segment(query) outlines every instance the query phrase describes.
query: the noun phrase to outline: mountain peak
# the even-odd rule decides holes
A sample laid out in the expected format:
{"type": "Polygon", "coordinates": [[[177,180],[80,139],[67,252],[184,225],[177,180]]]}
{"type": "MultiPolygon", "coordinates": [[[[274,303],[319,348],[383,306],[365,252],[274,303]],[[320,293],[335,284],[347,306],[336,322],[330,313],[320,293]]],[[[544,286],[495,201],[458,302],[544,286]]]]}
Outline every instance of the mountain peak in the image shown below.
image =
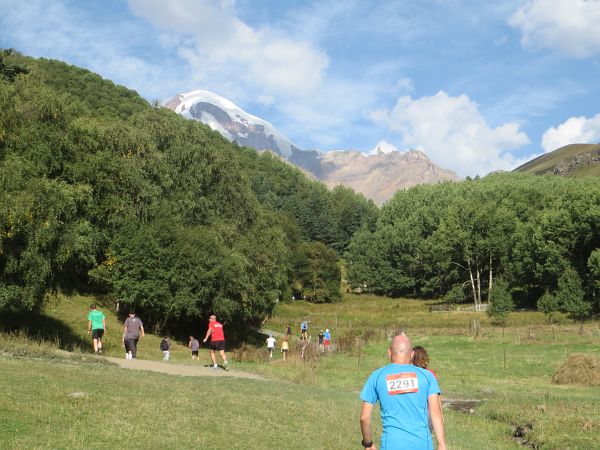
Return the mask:
{"type": "Polygon", "coordinates": [[[187,93],[179,94],[164,103],[164,106],[185,117],[203,122],[220,133],[229,140],[261,150],[271,150],[287,159],[291,156],[294,146],[289,139],[276,130],[272,124],[243,110],[230,100],[206,90],[196,90],[187,93]]]}
{"type": "Polygon", "coordinates": [[[442,181],[460,179],[455,173],[436,166],[422,151],[413,149],[401,151],[394,145],[382,140],[368,154],[355,150],[339,150],[327,152],[301,150],[272,126],[269,122],[247,113],[229,100],[211,92],[203,90],[197,90],[186,93],[179,94],[166,102],[165,106],[186,117],[203,122],[231,141],[260,150],[269,150],[279,155],[291,163],[309,172],[331,188],[341,183],[354,189],[379,204],[391,198],[395,191],[423,183],[432,184],[442,181]]]}

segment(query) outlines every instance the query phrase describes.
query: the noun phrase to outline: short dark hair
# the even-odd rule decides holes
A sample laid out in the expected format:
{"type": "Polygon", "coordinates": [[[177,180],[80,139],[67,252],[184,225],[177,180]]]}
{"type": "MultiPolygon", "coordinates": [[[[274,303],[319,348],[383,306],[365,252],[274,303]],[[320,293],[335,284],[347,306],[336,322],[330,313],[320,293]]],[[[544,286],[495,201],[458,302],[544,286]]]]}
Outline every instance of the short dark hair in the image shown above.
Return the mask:
{"type": "Polygon", "coordinates": [[[90,307],[90,309],[96,309],[96,305],[95,304],[91,304],[90,307]]]}

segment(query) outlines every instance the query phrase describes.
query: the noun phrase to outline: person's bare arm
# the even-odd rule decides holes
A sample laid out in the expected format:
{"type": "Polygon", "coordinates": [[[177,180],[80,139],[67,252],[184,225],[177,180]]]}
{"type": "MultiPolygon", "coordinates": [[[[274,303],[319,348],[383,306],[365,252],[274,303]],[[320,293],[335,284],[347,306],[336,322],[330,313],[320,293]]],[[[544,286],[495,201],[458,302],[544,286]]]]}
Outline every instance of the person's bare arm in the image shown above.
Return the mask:
{"type": "MultiPolygon", "coordinates": [[[[373,438],[371,430],[371,418],[374,405],[370,403],[363,401],[360,419],[360,423],[363,442],[373,442],[373,438]]],[[[377,450],[373,443],[372,447],[367,447],[367,450],[377,450]]]]}
{"type": "Polygon", "coordinates": [[[145,336],[144,327],[142,326],[140,326],[140,337],[144,337],[145,336]]]}
{"type": "Polygon", "coordinates": [[[106,331],[106,320],[104,319],[102,319],[103,327],[105,333],[106,331]]]}
{"type": "Polygon", "coordinates": [[[92,330],[91,329],[92,324],[91,320],[88,320],[88,334],[90,334],[92,330]]]}
{"type": "Polygon", "coordinates": [[[204,339],[203,340],[203,341],[205,344],[208,339],[210,335],[211,336],[213,329],[211,328],[210,327],[207,331],[207,332],[204,339]]]}
{"type": "Polygon", "coordinates": [[[433,394],[428,397],[428,408],[433,428],[438,444],[438,450],[446,450],[446,446],[444,430],[444,425],[442,413],[441,408],[441,403],[439,399],[440,396],[437,394],[433,394]]]}

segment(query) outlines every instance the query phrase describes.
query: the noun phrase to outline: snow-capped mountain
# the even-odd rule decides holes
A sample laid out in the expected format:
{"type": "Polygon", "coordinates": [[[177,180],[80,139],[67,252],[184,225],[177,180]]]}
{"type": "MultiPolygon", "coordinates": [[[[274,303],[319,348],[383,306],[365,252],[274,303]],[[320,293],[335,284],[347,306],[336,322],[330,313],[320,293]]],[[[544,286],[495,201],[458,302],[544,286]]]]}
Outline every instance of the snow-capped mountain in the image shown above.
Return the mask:
{"type": "Polygon", "coordinates": [[[240,145],[252,147],[261,150],[271,150],[288,160],[295,146],[287,138],[280,133],[268,122],[260,118],[247,113],[229,100],[211,92],[202,90],[198,90],[183,94],[179,94],[164,105],[185,117],[200,121],[208,125],[214,130],[219,132],[230,141],[235,141],[240,145]]]}
{"type": "Polygon", "coordinates": [[[401,151],[391,144],[381,140],[369,154],[354,151],[342,150],[326,152],[303,150],[297,147],[268,122],[244,111],[232,102],[209,91],[198,90],[183,94],[179,94],[164,104],[165,106],[190,119],[201,121],[231,141],[260,150],[270,150],[295,165],[311,173],[316,178],[331,187],[339,184],[343,184],[363,194],[380,205],[393,196],[394,192],[419,184],[433,184],[443,181],[451,181],[460,179],[454,172],[438,167],[422,152],[417,150],[401,151]]]}

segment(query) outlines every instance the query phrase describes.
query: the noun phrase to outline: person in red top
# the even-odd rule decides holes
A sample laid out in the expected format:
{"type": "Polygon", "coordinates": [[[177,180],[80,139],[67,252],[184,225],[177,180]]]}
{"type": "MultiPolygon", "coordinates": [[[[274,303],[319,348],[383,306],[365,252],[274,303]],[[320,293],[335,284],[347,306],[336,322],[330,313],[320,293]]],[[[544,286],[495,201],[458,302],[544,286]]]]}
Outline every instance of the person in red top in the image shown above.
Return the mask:
{"type": "Polygon", "coordinates": [[[209,338],[211,339],[210,346],[210,352],[213,365],[213,369],[217,369],[217,367],[215,351],[218,350],[223,360],[225,370],[228,370],[228,364],[225,352],[225,340],[223,328],[223,325],[217,321],[215,315],[211,315],[209,319],[209,325],[203,342],[206,343],[209,338]]]}

